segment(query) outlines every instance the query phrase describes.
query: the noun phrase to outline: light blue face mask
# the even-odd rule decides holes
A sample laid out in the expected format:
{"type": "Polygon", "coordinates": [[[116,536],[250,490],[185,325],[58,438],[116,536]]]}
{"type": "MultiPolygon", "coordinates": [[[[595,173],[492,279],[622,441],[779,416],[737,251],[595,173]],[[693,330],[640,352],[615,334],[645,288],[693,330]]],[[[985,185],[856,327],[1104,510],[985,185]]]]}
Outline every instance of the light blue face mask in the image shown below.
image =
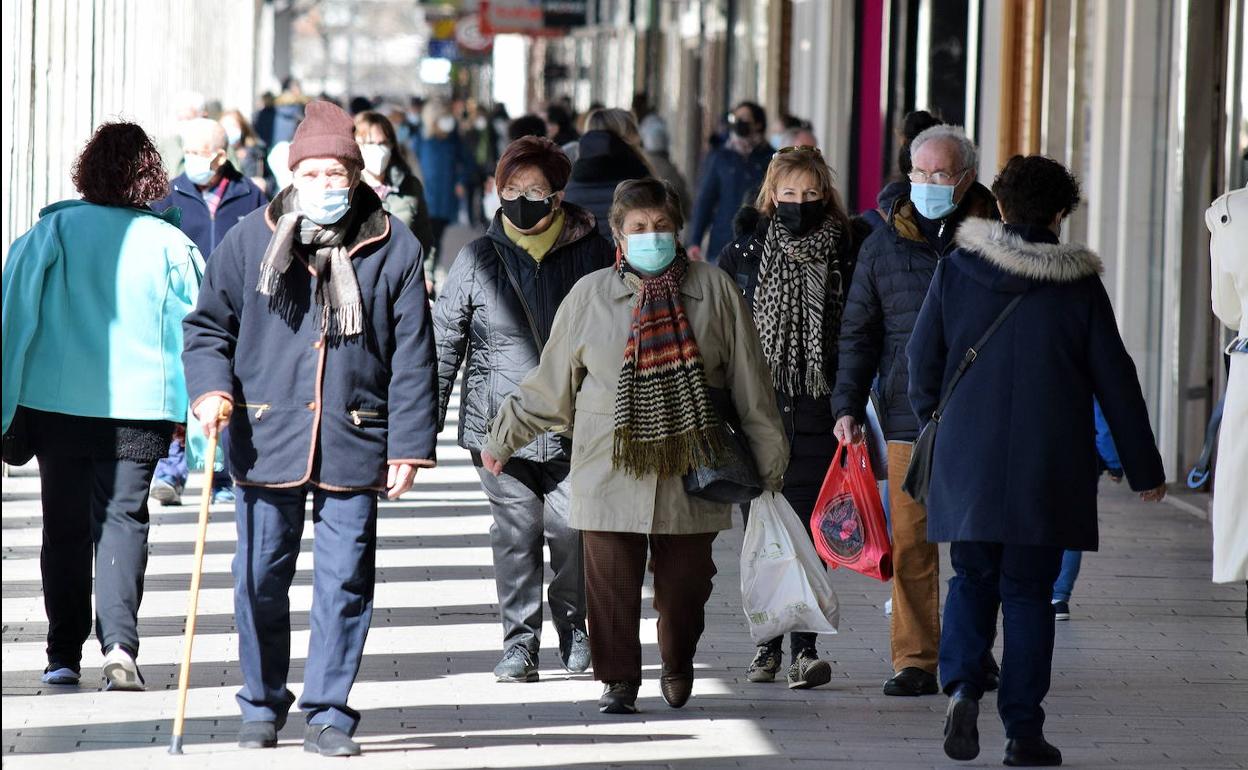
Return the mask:
{"type": "Polygon", "coordinates": [[[313,222],[323,226],[335,223],[343,217],[348,209],[349,205],[350,188],[299,191],[299,201],[300,209],[304,216],[313,222]]]}
{"type": "Polygon", "coordinates": [[[910,198],[919,214],[929,220],[940,220],[952,213],[957,208],[952,198],[957,185],[941,185],[929,183],[911,183],[911,189],[910,198]]]}
{"type": "Polygon", "coordinates": [[[627,246],[626,259],[633,268],[648,276],[658,275],[668,268],[676,257],[676,242],[674,233],[666,232],[652,232],[626,235],[627,246]]]}

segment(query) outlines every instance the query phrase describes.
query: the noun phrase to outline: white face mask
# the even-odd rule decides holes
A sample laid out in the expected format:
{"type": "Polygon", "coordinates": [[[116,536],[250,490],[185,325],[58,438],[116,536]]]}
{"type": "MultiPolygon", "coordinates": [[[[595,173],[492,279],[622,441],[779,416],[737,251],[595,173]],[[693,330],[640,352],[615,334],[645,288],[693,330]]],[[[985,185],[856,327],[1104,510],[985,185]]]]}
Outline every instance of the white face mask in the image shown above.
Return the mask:
{"type": "Polygon", "coordinates": [[[349,207],[350,187],[346,188],[298,190],[300,210],[311,221],[320,225],[330,225],[340,220],[345,214],[349,207]]]}
{"type": "Polygon", "coordinates": [[[205,157],[198,155],[188,154],[184,156],[185,172],[189,180],[196,185],[206,185],[215,175],[215,170],[212,166],[217,156],[205,157]]]}
{"type": "Polygon", "coordinates": [[[371,175],[380,179],[388,167],[392,154],[390,147],[382,144],[373,144],[360,144],[360,150],[363,158],[365,170],[371,175]]]}
{"type": "Polygon", "coordinates": [[[436,125],[439,132],[446,134],[452,133],[456,127],[456,122],[454,116],[444,116],[439,118],[436,125]]]}
{"type": "Polygon", "coordinates": [[[488,120],[484,117],[477,117],[474,122],[474,128],[479,131],[482,131],[486,129],[488,125],[488,120]]]}
{"type": "Polygon", "coordinates": [[[242,139],[242,132],[241,127],[235,124],[230,123],[222,125],[226,135],[228,144],[231,146],[237,145],[242,139]]]}

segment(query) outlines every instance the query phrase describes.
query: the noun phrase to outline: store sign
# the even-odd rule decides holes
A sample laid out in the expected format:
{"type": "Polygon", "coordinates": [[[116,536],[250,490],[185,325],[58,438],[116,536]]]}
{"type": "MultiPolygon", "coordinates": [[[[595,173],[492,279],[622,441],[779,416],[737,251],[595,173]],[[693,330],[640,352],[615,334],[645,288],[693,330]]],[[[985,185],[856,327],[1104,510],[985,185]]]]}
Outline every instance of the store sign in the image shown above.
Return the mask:
{"type": "Polygon", "coordinates": [[[493,46],[493,36],[482,33],[479,14],[472,14],[461,17],[456,24],[455,33],[455,41],[463,51],[478,54],[489,53],[493,46]]]}
{"type": "Polygon", "coordinates": [[[587,22],[588,0],[481,0],[480,13],[482,31],[489,34],[551,35],[569,27],[584,26],[587,22]]]}
{"type": "Polygon", "coordinates": [[[443,59],[454,61],[460,59],[458,48],[455,40],[447,40],[431,39],[428,44],[428,55],[430,58],[443,59]]]}

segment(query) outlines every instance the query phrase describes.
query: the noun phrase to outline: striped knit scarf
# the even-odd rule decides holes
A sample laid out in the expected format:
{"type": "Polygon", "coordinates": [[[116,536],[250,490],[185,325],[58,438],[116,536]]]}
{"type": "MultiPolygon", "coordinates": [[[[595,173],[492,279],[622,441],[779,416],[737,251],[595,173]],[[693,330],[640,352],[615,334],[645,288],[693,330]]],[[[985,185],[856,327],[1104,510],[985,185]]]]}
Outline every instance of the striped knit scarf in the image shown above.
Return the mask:
{"type": "Polygon", "coordinates": [[[618,276],[635,291],[630,333],[626,346],[614,407],[613,468],[629,472],[639,478],[652,472],[662,477],[680,476],[695,467],[721,464],[724,454],[724,441],[718,416],[710,400],[702,358],[681,300],[680,288],[689,270],[688,256],[681,250],[668,270],[654,277],[641,277],[617,255],[618,276]]]}
{"type": "Polygon", "coordinates": [[[765,236],[757,286],[754,299],[754,315],[764,355],[771,369],[774,387],[787,395],[825,396],[830,392],[829,378],[836,376],[826,370],[834,363],[836,340],[843,304],[837,260],[837,252],[841,234],[831,218],[803,238],[795,238],[778,219],[773,218],[765,236]]]}

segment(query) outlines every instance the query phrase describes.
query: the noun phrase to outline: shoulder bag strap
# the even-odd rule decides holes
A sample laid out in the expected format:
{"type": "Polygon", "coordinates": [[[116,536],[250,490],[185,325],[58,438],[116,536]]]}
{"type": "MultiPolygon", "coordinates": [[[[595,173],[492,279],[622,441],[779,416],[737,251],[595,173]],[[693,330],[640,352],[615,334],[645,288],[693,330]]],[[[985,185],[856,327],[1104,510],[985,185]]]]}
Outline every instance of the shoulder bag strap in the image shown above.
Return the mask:
{"type": "Polygon", "coordinates": [[[545,340],[541,334],[528,303],[521,290],[518,282],[500,251],[497,244],[492,244],[496,255],[523,310],[530,327],[532,333],[540,348],[544,348],[545,340]]]}
{"type": "Polygon", "coordinates": [[[938,405],[931,418],[933,422],[938,423],[956,386],[977,358],[978,353],[1022,300],[1024,294],[1019,294],[1005,307],[983,335],[966,353],[947,386],[944,395],[938,405]]]}

